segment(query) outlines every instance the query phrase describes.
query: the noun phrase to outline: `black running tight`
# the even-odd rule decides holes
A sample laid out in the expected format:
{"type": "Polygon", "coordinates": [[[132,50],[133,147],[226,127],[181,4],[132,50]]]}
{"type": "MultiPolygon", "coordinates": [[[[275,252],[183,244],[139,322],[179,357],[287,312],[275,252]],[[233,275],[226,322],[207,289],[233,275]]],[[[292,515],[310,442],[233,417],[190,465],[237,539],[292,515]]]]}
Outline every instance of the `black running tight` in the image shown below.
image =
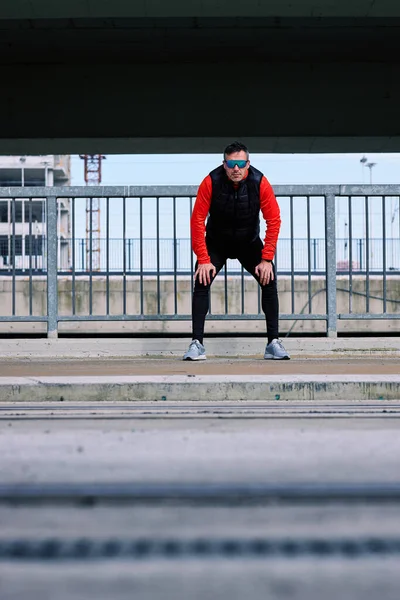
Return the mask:
{"type": "MultiPolygon", "coordinates": [[[[268,343],[273,339],[278,338],[279,305],[277,291],[277,287],[275,266],[273,264],[274,276],[274,280],[270,281],[268,285],[261,286],[261,304],[266,320],[268,343]]],[[[192,306],[192,339],[196,339],[203,343],[205,319],[209,309],[209,303],[210,285],[201,285],[197,279],[195,283],[192,306]]],[[[261,254],[263,246],[261,239],[257,238],[255,241],[242,248],[238,248],[235,253],[236,257],[247,271],[259,282],[259,278],[255,273],[255,268],[261,261],[261,254]]],[[[217,273],[222,269],[225,264],[228,257],[232,258],[232,251],[227,252],[214,246],[207,240],[207,247],[212,263],[215,267],[217,273]]]]}

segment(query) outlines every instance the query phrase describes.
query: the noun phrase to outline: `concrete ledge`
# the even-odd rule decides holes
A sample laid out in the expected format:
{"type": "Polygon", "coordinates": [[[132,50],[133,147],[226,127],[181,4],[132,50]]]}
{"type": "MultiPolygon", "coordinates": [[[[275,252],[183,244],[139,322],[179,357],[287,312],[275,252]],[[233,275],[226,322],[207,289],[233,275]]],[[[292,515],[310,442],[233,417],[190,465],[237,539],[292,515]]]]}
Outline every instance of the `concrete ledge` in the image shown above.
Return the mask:
{"type": "Polygon", "coordinates": [[[250,376],[233,375],[221,376],[171,375],[173,376],[99,377],[64,377],[0,378],[0,401],[5,402],[24,401],[28,402],[47,401],[180,401],[244,401],[249,400],[280,401],[331,400],[347,398],[353,400],[400,400],[400,375],[380,375],[348,376],[342,375],[250,376]]]}
{"type": "MultiPolygon", "coordinates": [[[[73,358],[111,358],[158,357],[181,357],[188,347],[189,338],[93,338],[71,339],[65,338],[52,340],[44,339],[22,339],[0,340],[0,358],[26,358],[37,359],[41,357],[54,359],[73,358]]],[[[292,357],[313,357],[385,356],[400,357],[400,334],[399,337],[359,338],[283,338],[283,343],[292,357]]],[[[264,338],[246,337],[248,338],[231,337],[227,338],[205,338],[207,357],[247,357],[263,355],[265,344],[264,338]]]]}

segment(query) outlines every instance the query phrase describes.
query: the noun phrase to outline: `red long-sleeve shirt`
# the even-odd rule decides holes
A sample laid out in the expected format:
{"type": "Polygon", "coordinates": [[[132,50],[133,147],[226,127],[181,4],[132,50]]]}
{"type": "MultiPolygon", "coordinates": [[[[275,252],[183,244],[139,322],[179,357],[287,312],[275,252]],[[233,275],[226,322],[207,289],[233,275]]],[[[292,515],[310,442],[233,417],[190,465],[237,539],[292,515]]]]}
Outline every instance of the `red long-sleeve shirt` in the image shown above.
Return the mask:
{"type": "MultiPolygon", "coordinates": [[[[210,207],[212,195],[212,181],[209,174],[200,184],[197,195],[191,218],[192,247],[199,264],[206,264],[211,262],[206,245],[205,236],[206,225],[205,224],[210,207]]],[[[272,188],[265,176],[263,176],[260,183],[260,207],[263,217],[266,222],[266,231],[264,241],[264,247],[262,251],[262,258],[268,260],[272,260],[275,254],[276,246],[280,229],[281,222],[279,206],[272,188]]]]}

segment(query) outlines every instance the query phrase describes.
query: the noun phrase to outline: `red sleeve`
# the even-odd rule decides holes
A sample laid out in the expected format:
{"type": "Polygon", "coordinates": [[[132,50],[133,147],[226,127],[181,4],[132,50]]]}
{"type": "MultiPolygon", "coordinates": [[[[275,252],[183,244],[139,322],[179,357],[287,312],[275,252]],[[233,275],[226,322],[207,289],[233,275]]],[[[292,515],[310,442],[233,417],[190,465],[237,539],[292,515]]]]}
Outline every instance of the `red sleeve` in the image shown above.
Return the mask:
{"type": "Polygon", "coordinates": [[[212,184],[211,177],[208,175],[202,182],[199,187],[196,199],[191,218],[192,249],[196,255],[199,264],[206,264],[211,262],[207,249],[205,239],[205,222],[210,208],[212,193],[212,184]]]}
{"type": "Polygon", "coordinates": [[[271,260],[274,258],[281,222],[279,206],[272,188],[265,176],[263,177],[260,184],[260,206],[263,217],[266,222],[266,231],[264,241],[264,247],[262,251],[262,258],[266,260],[271,260]]]}

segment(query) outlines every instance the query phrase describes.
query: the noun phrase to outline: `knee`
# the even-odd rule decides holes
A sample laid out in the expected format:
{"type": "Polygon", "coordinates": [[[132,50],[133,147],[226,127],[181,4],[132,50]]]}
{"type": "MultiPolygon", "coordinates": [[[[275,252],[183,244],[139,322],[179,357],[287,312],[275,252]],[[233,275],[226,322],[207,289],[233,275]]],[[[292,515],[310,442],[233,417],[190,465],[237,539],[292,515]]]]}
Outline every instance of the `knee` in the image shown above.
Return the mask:
{"type": "Polygon", "coordinates": [[[199,296],[205,296],[209,294],[210,286],[211,285],[206,285],[200,284],[197,280],[194,287],[194,293],[199,296]]]}
{"type": "Polygon", "coordinates": [[[262,296],[266,297],[271,298],[277,295],[277,287],[276,280],[274,279],[267,284],[261,287],[262,292],[262,296]]]}

